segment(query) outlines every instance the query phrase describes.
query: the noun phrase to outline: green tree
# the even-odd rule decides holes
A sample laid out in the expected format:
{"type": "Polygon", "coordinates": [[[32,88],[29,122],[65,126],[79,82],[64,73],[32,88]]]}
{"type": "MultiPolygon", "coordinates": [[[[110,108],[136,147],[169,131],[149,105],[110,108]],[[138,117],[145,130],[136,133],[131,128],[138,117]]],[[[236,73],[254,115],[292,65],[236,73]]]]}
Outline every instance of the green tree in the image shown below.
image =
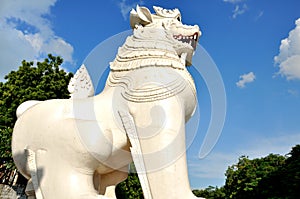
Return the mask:
{"type": "Polygon", "coordinates": [[[144,199],[143,192],[141,186],[135,167],[133,163],[131,163],[129,172],[128,177],[126,180],[118,184],[116,188],[116,194],[117,198],[126,199],[144,199]]]}
{"type": "Polygon", "coordinates": [[[260,183],[257,189],[257,192],[260,193],[260,198],[285,199],[296,199],[300,198],[300,191],[299,193],[300,187],[300,145],[296,145],[287,156],[285,163],[278,168],[278,170],[274,172],[269,176],[263,179],[260,183]]]}
{"type": "Polygon", "coordinates": [[[33,62],[22,61],[22,64],[17,71],[12,71],[7,75],[5,76],[6,82],[0,82],[0,146],[1,170],[11,171],[14,167],[13,161],[11,155],[11,140],[13,128],[16,118],[16,108],[22,103],[28,100],[44,100],[56,98],[69,98],[69,93],[67,89],[68,83],[73,74],[65,72],[65,71],[59,68],[63,61],[61,57],[52,56],[50,53],[47,58],[42,62],[37,62],[36,67],[33,62]]]}
{"type": "Polygon", "coordinates": [[[207,199],[225,199],[225,191],[224,187],[219,188],[217,187],[209,186],[209,187],[204,189],[198,190],[193,190],[194,195],[198,197],[203,197],[207,199]]]}
{"type": "Polygon", "coordinates": [[[282,173],[283,174],[282,179],[284,179],[284,181],[282,184],[285,188],[286,191],[287,189],[287,196],[291,199],[299,199],[300,197],[300,145],[296,145],[296,146],[292,148],[291,152],[288,154],[291,156],[287,158],[285,166],[282,173]]]}
{"type": "Polygon", "coordinates": [[[270,176],[285,164],[285,156],[271,154],[266,157],[253,159],[253,160],[248,159],[248,157],[244,156],[240,157],[237,164],[230,166],[225,173],[226,177],[226,181],[224,186],[227,198],[239,199],[260,198],[261,194],[261,191],[258,186],[261,180],[266,178],[270,176]]]}
{"type": "Polygon", "coordinates": [[[205,189],[199,190],[193,190],[193,193],[198,197],[203,197],[207,199],[229,198],[238,199],[246,199],[250,198],[261,199],[300,199],[300,145],[294,146],[289,154],[285,156],[271,154],[265,157],[250,160],[247,156],[241,156],[236,164],[229,166],[225,174],[226,176],[226,181],[225,186],[219,188],[211,186],[205,189]]]}

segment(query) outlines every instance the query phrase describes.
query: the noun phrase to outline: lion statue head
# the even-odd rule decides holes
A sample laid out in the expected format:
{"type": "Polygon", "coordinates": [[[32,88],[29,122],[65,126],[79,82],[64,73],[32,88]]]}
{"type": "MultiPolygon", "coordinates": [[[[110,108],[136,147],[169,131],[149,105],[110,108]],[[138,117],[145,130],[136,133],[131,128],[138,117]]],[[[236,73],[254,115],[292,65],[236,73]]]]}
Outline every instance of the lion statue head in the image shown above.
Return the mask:
{"type": "Polygon", "coordinates": [[[188,66],[192,64],[192,57],[197,45],[199,38],[201,35],[198,25],[184,25],[181,20],[181,15],[178,9],[169,10],[154,6],[155,14],[151,14],[148,8],[137,6],[136,9],[132,9],[130,15],[130,25],[133,30],[133,36],[128,37],[124,45],[119,49],[117,57],[111,64],[111,71],[119,71],[130,70],[148,66],[170,66],[179,69],[185,69],[185,66],[188,66]]]}

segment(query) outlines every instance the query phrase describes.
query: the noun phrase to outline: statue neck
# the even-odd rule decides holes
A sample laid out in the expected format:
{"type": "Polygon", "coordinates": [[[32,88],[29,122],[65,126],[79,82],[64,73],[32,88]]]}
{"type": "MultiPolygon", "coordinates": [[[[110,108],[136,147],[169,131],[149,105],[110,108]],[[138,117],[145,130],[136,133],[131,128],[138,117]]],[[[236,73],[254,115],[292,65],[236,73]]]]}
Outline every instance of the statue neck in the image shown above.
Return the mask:
{"type": "Polygon", "coordinates": [[[122,96],[129,101],[138,102],[146,102],[164,99],[181,93],[186,89],[191,90],[194,96],[196,96],[196,91],[193,79],[185,67],[185,60],[180,59],[174,48],[174,40],[173,36],[166,33],[164,29],[144,28],[134,30],[134,34],[127,38],[123,46],[119,48],[118,53],[114,61],[110,63],[110,73],[106,83],[106,89],[121,87],[123,88],[122,92],[122,96]]]}

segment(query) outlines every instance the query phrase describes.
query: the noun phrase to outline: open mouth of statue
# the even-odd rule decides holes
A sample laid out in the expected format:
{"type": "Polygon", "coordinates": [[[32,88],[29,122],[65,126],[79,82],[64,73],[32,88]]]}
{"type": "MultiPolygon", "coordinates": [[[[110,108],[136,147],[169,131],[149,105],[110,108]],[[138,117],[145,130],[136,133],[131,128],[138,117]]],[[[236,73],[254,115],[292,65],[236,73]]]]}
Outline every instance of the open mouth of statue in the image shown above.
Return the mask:
{"type": "Polygon", "coordinates": [[[187,43],[193,47],[194,49],[195,50],[197,46],[198,41],[199,33],[195,32],[197,33],[192,34],[194,35],[189,35],[189,36],[178,34],[180,35],[173,35],[173,37],[179,41],[184,42],[182,43],[187,43]]]}

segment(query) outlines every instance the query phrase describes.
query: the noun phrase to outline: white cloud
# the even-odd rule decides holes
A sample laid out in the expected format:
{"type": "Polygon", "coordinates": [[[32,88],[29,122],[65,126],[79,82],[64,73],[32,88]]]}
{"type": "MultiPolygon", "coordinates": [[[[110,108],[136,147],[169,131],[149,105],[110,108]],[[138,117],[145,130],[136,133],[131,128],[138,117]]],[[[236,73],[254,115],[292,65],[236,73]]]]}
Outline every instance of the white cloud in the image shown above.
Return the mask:
{"type": "Polygon", "coordinates": [[[226,2],[235,4],[243,1],[245,0],[222,0],[225,2],[226,2]]]}
{"type": "Polygon", "coordinates": [[[20,65],[22,60],[39,60],[44,58],[49,53],[62,56],[64,60],[72,63],[73,61],[72,57],[73,49],[71,45],[55,34],[50,22],[47,18],[51,13],[50,8],[55,5],[56,0],[33,0],[29,1],[17,0],[12,1],[10,0],[2,0],[0,8],[0,44],[1,42],[0,51],[1,51],[0,58],[0,79],[3,80],[4,75],[11,71],[16,69],[20,65]]]}
{"type": "Polygon", "coordinates": [[[288,89],[288,91],[287,91],[289,95],[297,97],[299,96],[299,91],[295,89],[288,89]]]}
{"type": "Polygon", "coordinates": [[[213,152],[209,154],[209,155],[202,159],[200,159],[196,157],[189,158],[188,162],[189,168],[190,173],[195,177],[200,178],[224,179],[224,174],[226,170],[229,166],[233,164],[237,161],[238,157],[236,154],[228,154],[216,152],[213,152]]]}
{"type": "Polygon", "coordinates": [[[241,5],[243,6],[237,5],[236,4],[234,11],[233,9],[233,13],[232,18],[234,19],[238,16],[244,14],[248,8],[246,4],[241,5]]]}
{"type": "Polygon", "coordinates": [[[244,88],[245,86],[245,84],[250,83],[254,81],[256,77],[254,73],[252,72],[247,73],[249,74],[244,74],[240,76],[240,79],[237,83],[236,81],[236,85],[240,88],[244,88]]]}
{"type": "Polygon", "coordinates": [[[274,59],[275,63],[279,65],[279,70],[278,74],[284,76],[289,80],[296,79],[300,79],[300,18],[298,19],[297,19],[295,23],[296,25],[295,29],[291,30],[288,37],[282,40],[281,39],[281,44],[279,50],[280,51],[278,55],[274,57],[274,59]]]}
{"type": "Polygon", "coordinates": [[[248,7],[246,3],[243,4],[241,3],[247,1],[245,0],[224,0],[222,1],[226,3],[230,3],[234,5],[235,5],[233,12],[232,10],[233,15],[232,13],[232,18],[235,19],[240,15],[244,14],[247,11],[248,7]]]}
{"type": "Polygon", "coordinates": [[[256,21],[261,18],[264,14],[264,11],[260,11],[256,17],[255,16],[255,21],[256,21]]]}
{"type": "Polygon", "coordinates": [[[143,4],[143,0],[141,0],[137,2],[128,2],[128,0],[122,0],[122,1],[118,3],[118,5],[120,9],[122,15],[124,19],[124,20],[128,20],[127,19],[129,15],[129,11],[130,13],[131,9],[136,7],[136,5],[141,5],[143,4]]]}

